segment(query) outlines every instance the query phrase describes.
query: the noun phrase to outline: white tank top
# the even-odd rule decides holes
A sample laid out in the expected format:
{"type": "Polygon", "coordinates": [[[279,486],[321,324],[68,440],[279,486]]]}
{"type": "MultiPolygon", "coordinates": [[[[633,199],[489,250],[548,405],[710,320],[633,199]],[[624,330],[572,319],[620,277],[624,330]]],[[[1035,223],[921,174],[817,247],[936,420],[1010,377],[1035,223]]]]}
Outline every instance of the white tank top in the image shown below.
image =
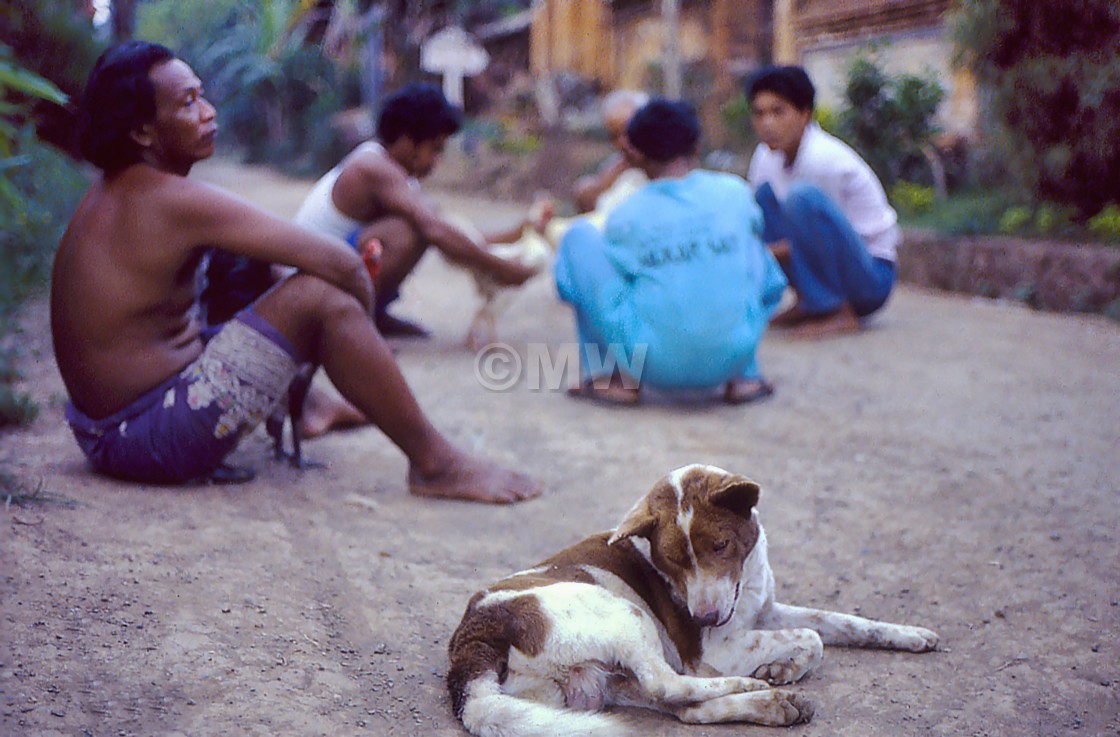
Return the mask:
{"type": "MultiPolygon", "coordinates": [[[[294,222],[312,230],[346,240],[364,224],[341,213],[333,203],[332,194],[333,188],[342,170],[342,161],[317,181],[301,205],[294,218],[294,222]]],[[[385,154],[384,148],[378,142],[368,141],[359,145],[352,153],[370,151],[380,154],[385,154]]]]}

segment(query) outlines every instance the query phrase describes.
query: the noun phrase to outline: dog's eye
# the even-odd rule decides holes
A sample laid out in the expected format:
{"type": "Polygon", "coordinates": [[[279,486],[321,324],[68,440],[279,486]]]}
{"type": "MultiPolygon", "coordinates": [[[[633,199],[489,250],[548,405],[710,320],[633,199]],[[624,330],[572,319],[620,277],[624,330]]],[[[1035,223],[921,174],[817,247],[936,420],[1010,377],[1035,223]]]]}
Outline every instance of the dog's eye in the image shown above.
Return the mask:
{"type": "Polygon", "coordinates": [[[730,540],[727,539],[717,540],[717,541],[713,543],[713,551],[716,553],[722,553],[727,550],[730,544],[730,540]]]}

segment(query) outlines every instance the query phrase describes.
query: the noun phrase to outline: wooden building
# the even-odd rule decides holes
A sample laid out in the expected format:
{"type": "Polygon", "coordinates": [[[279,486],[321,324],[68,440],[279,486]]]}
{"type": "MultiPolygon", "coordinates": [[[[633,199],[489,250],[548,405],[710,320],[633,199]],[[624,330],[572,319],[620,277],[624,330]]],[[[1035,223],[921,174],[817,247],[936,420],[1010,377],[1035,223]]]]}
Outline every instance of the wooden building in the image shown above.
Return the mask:
{"type": "MultiPolygon", "coordinates": [[[[598,82],[605,88],[651,87],[651,74],[656,76],[663,62],[668,36],[662,17],[660,0],[538,0],[533,7],[531,70],[537,74],[571,71],[598,82]]],[[[719,88],[734,83],[736,77],[771,58],[770,0],[681,0],[677,41],[678,53],[685,68],[706,76],[719,88]]]]}
{"type": "MultiPolygon", "coordinates": [[[[815,81],[822,106],[839,106],[850,59],[873,48],[876,57],[890,73],[925,73],[937,78],[948,94],[942,111],[943,125],[951,131],[968,132],[976,122],[976,89],[970,78],[952,67],[953,48],[945,23],[954,0],[679,0],[677,51],[685,74],[685,91],[699,91],[707,108],[720,105],[734,95],[741,80],[755,67],[772,61],[803,64],[815,81]]],[[[662,15],[664,0],[538,0],[533,4],[530,45],[531,70],[536,75],[567,71],[598,82],[604,89],[627,87],[661,90],[660,75],[669,35],[662,15]]]]}

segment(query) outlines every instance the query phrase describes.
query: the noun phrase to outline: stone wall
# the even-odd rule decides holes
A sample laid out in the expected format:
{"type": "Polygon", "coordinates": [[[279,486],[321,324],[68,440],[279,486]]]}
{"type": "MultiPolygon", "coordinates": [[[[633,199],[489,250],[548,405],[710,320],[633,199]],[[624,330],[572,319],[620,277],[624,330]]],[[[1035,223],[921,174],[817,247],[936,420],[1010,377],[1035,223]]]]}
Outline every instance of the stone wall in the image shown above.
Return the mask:
{"type": "Polygon", "coordinates": [[[900,279],[908,283],[985,297],[1014,299],[1043,310],[1120,313],[1120,247],[1062,242],[1025,240],[1005,237],[952,237],[924,231],[907,231],[899,250],[900,279]]]}

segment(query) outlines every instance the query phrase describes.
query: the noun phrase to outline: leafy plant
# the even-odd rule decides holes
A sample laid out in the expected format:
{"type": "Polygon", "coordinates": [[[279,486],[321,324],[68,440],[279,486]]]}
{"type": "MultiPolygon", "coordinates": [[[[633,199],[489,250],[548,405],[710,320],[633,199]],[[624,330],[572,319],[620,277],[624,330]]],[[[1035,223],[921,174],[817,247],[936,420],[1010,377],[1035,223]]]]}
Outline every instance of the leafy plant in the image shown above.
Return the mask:
{"type": "Polygon", "coordinates": [[[1120,87],[1115,80],[1120,79],[1120,4],[1109,0],[1065,0],[1061,2],[1036,2],[1032,0],[962,0],[954,25],[959,61],[970,69],[984,90],[990,128],[988,138],[998,145],[997,156],[1020,187],[1035,198],[1074,206],[1083,221],[1107,204],[1120,202],[1120,87]]]}
{"type": "MultiPolygon", "coordinates": [[[[16,63],[7,47],[0,44],[0,154],[4,157],[0,162],[0,331],[6,333],[10,317],[25,296],[46,284],[55,247],[61,235],[63,226],[79,196],[83,182],[67,158],[36,140],[34,124],[29,120],[31,100],[40,99],[57,104],[66,103],[66,95],[53,84],[16,63]]],[[[13,387],[18,378],[15,349],[5,343],[0,345],[0,425],[30,423],[39,409],[28,396],[13,387]]]]}
{"type": "Polygon", "coordinates": [[[1108,205],[1088,221],[1089,230],[1102,239],[1112,242],[1120,242],[1120,208],[1116,205],[1108,205]]]}
{"type": "Polygon", "coordinates": [[[856,56],[850,66],[844,95],[846,106],[839,114],[836,127],[838,135],[852,145],[865,159],[888,189],[898,180],[938,185],[938,165],[930,142],[937,131],[936,110],[944,96],[944,91],[935,79],[909,75],[889,76],[869,55],[856,56]]]}
{"type": "MultiPolygon", "coordinates": [[[[256,3],[239,5],[228,28],[200,53],[199,64],[208,74],[209,93],[219,108],[224,131],[242,147],[248,160],[288,163],[321,158],[332,164],[337,155],[329,137],[323,137],[330,117],[342,107],[345,95],[351,89],[319,47],[307,40],[307,26],[299,20],[311,3],[288,0],[262,0],[256,3]]],[[[323,168],[317,160],[309,168],[323,168]]]]}
{"type": "Polygon", "coordinates": [[[1014,206],[1006,210],[999,219],[999,232],[1005,234],[1014,234],[1023,230],[1025,226],[1031,222],[1032,217],[1031,210],[1025,206],[1014,206]]]}
{"type": "Polygon", "coordinates": [[[725,128],[731,135],[734,140],[742,142],[747,148],[753,148],[754,140],[750,105],[744,93],[739,92],[724,104],[720,110],[720,117],[725,128]]]}
{"type": "Polygon", "coordinates": [[[825,131],[836,136],[840,123],[839,114],[832,108],[818,103],[813,110],[813,120],[825,131]]]}
{"type": "MultiPolygon", "coordinates": [[[[79,95],[96,58],[104,47],[104,41],[96,37],[90,24],[79,16],[72,2],[42,2],[38,0],[5,0],[0,6],[0,44],[7,46],[3,56],[11,63],[48,81],[57,90],[71,97],[79,95]]],[[[21,120],[34,118],[39,138],[75,155],[77,150],[75,115],[72,109],[48,95],[23,98],[28,104],[19,116],[21,120]]],[[[11,102],[10,94],[5,96],[11,102]]]]}
{"type": "Polygon", "coordinates": [[[937,204],[937,192],[931,187],[904,181],[900,181],[890,189],[890,200],[903,216],[913,216],[925,214],[931,212],[937,204]]]}

